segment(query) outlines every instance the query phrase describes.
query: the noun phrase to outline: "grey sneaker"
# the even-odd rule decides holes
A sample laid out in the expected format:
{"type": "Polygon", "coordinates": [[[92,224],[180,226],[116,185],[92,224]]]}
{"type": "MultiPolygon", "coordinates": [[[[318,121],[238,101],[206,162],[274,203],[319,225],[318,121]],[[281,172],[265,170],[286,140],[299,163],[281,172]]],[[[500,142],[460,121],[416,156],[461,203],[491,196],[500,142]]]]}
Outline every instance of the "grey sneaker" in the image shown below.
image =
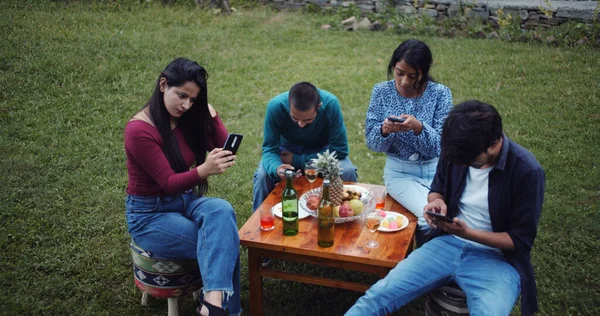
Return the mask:
{"type": "Polygon", "coordinates": [[[263,258],[262,265],[261,263],[262,268],[269,268],[272,264],[272,260],[269,258],[263,258]]]}

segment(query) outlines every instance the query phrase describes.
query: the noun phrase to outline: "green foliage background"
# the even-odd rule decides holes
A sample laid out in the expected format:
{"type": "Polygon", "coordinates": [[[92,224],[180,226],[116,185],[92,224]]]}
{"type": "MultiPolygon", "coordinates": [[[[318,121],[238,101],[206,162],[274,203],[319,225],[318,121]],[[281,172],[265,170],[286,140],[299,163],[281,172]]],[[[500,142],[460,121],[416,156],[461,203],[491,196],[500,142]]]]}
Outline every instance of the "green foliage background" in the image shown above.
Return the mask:
{"type": "MultiPolygon", "coordinates": [[[[140,293],[133,285],[123,204],[127,179],[122,136],[124,125],[148,100],[160,70],[173,59],[182,55],[198,61],[209,70],[209,98],[230,131],[245,134],[236,166],[211,181],[211,195],[227,198],[235,207],[240,227],[251,213],[252,176],[261,155],[263,109],[270,98],[304,79],[336,94],[343,105],[353,162],[358,166],[360,182],[382,183],[384,155],[367,150],[364,138],[364,118],[373,85],[386,79],[386,66],[391,53],[400,42],[416,35],[389,33],[323,31],[318,26],[333,19],[327,16],[275,11],[260,7],[226,16],[204,11],[185,1],[165,8],[156,1],[80,1],[10,1],[0,2],[3,18],[0,24],[0,142],[1,157],[0,198],[0,315],[166,315],[166,301],[153,301],[147,309],[139,304],[140,293]]],[[[533,256],[542,315],[600,315],[599,200],[600,51],[589,48],[553,48],[540,45],[481,40],[419,37],[431,46],[435,60],[432,75],[453,91],[454,104],[474,97],[495,105],[504,117],[506,134],[533,152],[547,171],[546,199],[533,256]]],[[[266,307],[268,315],[342,315],[361,294],[282,281],[266,280],[266,307]]],[[[348,280],[376,281],[374,277],[351,272],[324,270],[279,262],[275,265],[299,272],[335,275],[348,280]]],[[[247,267],[243,248],[243,305],[248,310],[247,267]]],[[[419,299],[397,314],[422,314],[423,301],[419,299]]],[[[183,315],[193,315],[193,302],[187,298],[180,309],[183,315]]]]}

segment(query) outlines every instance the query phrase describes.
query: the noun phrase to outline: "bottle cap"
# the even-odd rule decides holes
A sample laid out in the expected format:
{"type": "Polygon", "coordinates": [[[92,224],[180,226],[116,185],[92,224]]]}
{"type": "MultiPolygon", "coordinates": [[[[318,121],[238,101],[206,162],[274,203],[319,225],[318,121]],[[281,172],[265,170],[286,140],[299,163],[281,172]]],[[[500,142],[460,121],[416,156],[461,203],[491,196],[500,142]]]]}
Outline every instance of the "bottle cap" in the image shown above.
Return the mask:
{"type": "Polygon", "coordinates": [[[324,180],[323,181],[323,185],[325,186],[329,186],[330,182],[330,180],[326,179],[324,180]]]}
{"type": "Polygon", "coordinates": [[[286,175],[291,175],[292,174],[292,170],[289,170],[289,169],[285,171],[286,175]]]}

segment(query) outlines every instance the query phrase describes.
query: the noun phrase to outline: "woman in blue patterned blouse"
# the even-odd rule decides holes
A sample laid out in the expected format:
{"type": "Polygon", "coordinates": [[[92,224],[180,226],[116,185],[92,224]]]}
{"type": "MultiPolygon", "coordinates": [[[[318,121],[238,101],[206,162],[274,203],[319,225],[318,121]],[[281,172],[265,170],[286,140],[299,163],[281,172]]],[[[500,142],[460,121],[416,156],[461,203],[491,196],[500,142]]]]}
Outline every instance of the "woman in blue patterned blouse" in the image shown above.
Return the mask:
{"type": "Polygon", "coordinates": [[[418,40],[407,40],[399,45],[394,52],[388,66],[388,77],[394,76],[392,80],[376,84],[373,90],[369,107],[366,116],[366,141],[369,148],[374,151],[386,153],[387,157],[384,173],[384,180],[388,193],[397,201],[418,217],[417,244],[424,242],[430,229],[423,217],[423,211],[435,172],[440,152],[440,139],[443,122],[453,106],[451,92],[447,87],[434,81],[428,73],[433,59],[431,52],[426,44],[418,40]],[[402,122],[392,122],[399,118],[402,122]]]}

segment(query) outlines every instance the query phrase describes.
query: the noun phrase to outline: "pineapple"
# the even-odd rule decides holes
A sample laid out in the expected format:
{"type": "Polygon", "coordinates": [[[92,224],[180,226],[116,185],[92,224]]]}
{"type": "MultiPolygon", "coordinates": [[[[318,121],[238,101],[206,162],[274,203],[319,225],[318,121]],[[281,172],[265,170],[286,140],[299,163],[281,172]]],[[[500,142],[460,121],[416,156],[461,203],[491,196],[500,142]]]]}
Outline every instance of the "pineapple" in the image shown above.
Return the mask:
{"type": "Polygon", "coordinates": [[[311,160],[312,165],[316,167],[317,171],[323,175],[324,179],[330,179],[330,199],[333,205],[341,205],[344,191],[343,188],[343,182],[340,177],[342,171],[341,164],[336,157],[336,152],[334,151],[330,153],[328,149],[322,154],[317,154],[318,158],[315,158],[311,160]]]}

